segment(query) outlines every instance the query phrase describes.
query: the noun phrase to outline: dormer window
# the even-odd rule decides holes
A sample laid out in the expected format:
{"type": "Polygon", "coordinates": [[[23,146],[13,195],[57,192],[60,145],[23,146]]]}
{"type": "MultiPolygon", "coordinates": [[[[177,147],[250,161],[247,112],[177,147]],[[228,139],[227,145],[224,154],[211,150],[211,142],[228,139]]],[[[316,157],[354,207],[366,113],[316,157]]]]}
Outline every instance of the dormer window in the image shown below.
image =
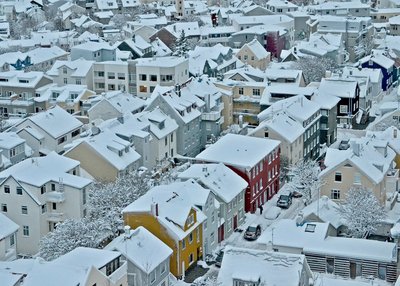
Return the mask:
{"type": "Polygon", "coordinates": [[[197,104],[195,103],[193,103],[192,106],[193,109],[196,109],[197,108],[197,104]]]}
{"type": "Polygon", "coordinates": [[[23,79],[19,79],[19,83],[29,83],[29,80],[23,79]]]}
{"type": "Polygon", "coordinates": [[[186,110],[189,114],[191,111],[191,107],[190,106],[186,108],[186,110]]]}
{"type": "Polygon", "coordinates": [[[187,222],[187,226],[189,226],[193,224],[194,222],[194,216],[192,213],[187,219],[186,224],[187,222]]]}

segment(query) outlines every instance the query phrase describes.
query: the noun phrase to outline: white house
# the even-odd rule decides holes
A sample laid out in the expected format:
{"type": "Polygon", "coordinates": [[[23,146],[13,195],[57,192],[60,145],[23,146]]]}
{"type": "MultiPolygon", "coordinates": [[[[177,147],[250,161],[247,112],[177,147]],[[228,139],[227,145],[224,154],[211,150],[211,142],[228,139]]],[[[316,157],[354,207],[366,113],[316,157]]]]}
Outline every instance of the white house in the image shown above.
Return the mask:
{"type": "Polygon", "coordinates": [[[0,201],[2,205],[2,213],[19,225],[21,229],[17,235],[17,253],[33,254],[37,253],[39,241],[45,234],[54,229],[56,223],[60,222],[68,218],[80,218],[86,215],[87,189],[92,182],[92,180],[82,177],[81,170],[79,162],[59,155],[52,151],[49,155],[25,160],[1,172],[0,173],[0,183],[0,201]]]}
{"type": "Polygon", "coordinates": [[[28,144],[34,151],[34,156],[38,156],[40,154],[47,154],[52,151],[63,154],[65,145],[70,143],[79,136],[81,132],[82,122],[77,119],[59,106],[54,106],[54,108],[36,114],[24,119],[13,126],[13,127],[21,138],[25,139],[28,144]],[[18,132],[27,128],[32,128],[43,137],[43,140],[37,143],[37,137],[28,132],[18,132]]]}

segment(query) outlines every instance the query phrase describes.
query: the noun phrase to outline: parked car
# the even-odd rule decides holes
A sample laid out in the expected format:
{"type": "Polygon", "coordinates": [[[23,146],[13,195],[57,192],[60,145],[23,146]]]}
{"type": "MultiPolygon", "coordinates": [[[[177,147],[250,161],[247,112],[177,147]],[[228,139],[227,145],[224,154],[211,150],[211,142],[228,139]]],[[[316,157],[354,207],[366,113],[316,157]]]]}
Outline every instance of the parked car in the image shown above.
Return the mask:
{"type": "Polygon", "coordinates": [[[292,203],[292,193],[285,193],[280,195],[277,202],[277,206],[283,208],[289,208],[292,203]]]}
{"type": "Polygon", "coordinates": [[[249,225],[244,233],[244,238],[247,240],[256,240],[261,234],[261,226],[259,225],[249,225]]]}
{"type": "Polygon", "coordinates": [[[291,194],[292,194],[292,198],[300,198],[304,195],[300,192],[298,191],[292,191],[291,194]]]}
{"type": "Polygon", "coordinates": [[[222,259],[223,259],[224,251],[222,250],[220,250],[217,255],[215,261],[216,261],[215,264],[216,267],[221,267],[222,259]]]}
{"type": "Polygon", "coordinates": [[[340,144],[339,145],[339,150],[346,150],[350,147],[349,140],[341,140],[340,144]]]}

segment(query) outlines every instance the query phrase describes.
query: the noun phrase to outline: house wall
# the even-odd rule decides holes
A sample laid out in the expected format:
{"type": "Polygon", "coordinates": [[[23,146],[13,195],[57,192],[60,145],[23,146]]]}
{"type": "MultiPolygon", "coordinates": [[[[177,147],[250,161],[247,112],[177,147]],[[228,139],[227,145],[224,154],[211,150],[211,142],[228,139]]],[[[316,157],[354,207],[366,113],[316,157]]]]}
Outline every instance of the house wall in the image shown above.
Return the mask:
{"type": "Polygon", "coordinates": [[[100,119],[105,120],[116,118],[123,114],[119,111],[106,100],[102,100],[96,104],[87,111],[90,121],[92,121],[96,119],[100,119]]]}
{"type": "Polygon", "coordinates": [[[16,249],[17,241],[17,232],[15,232],[0,240],[0,261],[12,261],[16,259],[17,259],[17,253],[16,249]],[[14,243],[12,246],[11,243],[11,237],[14,237],[14,243]]]}
{"type": "Polygon", "coordinates": [[[32,156],[34,157],[38,157],[39,155],[39,149],[41,148],[42,142],[34,137],[28,132],[24,130],[22,130],[17,133],[17,134],[26,141],[26,144],[31,148],[33,152],[32,156]]]}
{"type": "Polygon", "coordinates": [[[362,67],[365,68],[380,69],[382,72],[382,78],[381,87],[383,91],[385,91],[389,89],[392,85],[395,80],[393,74],[393,65],[391,68],[387,69],[383,67],[372,61],[368,61],[364,63],[363,62],[362,67]]]}
{"type": "Polygon", "coordinates": [[[265,70],[270,61],[270,58],[268,57],[263,58],[259,59],[256,56],[251,50],[249,47],[245,46],[236,54],[236,57],[246,63],[255,68],[262,69],[260,70],[265,70]]]}
{"type": "MultiPolygon", "coordinates": [[[[245,219],[244,211],[245,205],[245,190],[241,192],[229,202],[226,202],[220,198],[217,198],[220,204],[220,215],[224,220],[224,229],[223,240],[227,239],[234,231],[244,223],[245,219]],[[237,225],[235,228],[234,221],[237,220],[237,225]]],[[[222,235],[223,234],[219,233],[219,240],[222,240],[222,235]]]]}
{"type": "Polygon", "coordinates": [[[372,190],[383,206],[386,200],[386,195],[385,184],[384,179],[380,184],[375,184],[366,176],[359,170],[355,166],[349,167],[345,166],[345,164],[343,164],[332,170],[321,178],[323,182],[320,193],[321,196],[327,196],[336,202],[342,202],[346,197],[347,191],[354,187],[362,187],[367,188],[372,190]],[[335,200],[331,194],[331,190],[340,190],[340,198],[335,200]],[[335,172],[341,172],[342,176],[342,182],[335,182],[335,172]],[[354,176],[356,173],[360,174],[361,184],[354,184],[354,176]]]}
{"type": "Polygon", "coordinates": [[[65,153],[65,157],[71,158],[79,161],[81,166],[85,170],[96,179],[102,181],[115,181],[118,175],[118,170],[113,166],[99,154],[95,151],[89,146],[84,143],[81,143],[71,150],[65,153]]]}
{"type": "Polygon", "coordinates": [[[78,84],[82,85],[86,85],[88,89],[93,90],[94,86],[93,85],[93,66],[89,69],[88,73],[82,76],[77,76],[73,74],[77,71],[75,69],[71,69],[65,65],[58,68],[58,75],[54,76],[52,76],[54,84],[55,83],[57,83],[57,85],[62,86],[68,84],[78,84]]]}
{"type": "Polygon", "coordinates": [[[128,64],[125,62],[102,62],[100,63],[94,63],[93,68],[94,81],[93,85],[94,87],[94,91],[97,93],[119,90],[124,91],[129,91],[129,79],[128,64]],[[103,72],[105,76],[99,76],[99,72],[103,72]],[[114,78],[111,78],[113,74],[114,78]]]}

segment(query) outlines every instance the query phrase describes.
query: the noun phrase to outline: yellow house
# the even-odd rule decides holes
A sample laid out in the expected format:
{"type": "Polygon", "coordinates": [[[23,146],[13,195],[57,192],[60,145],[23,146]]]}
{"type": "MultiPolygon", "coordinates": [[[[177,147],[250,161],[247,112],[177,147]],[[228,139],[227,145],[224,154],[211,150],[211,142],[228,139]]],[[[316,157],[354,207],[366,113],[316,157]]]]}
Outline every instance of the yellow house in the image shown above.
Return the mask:
{"type": "Polygon", "coordinates": [[[136,201],[132,203],[123,210],[124,224],[134,228],[143,226],[167,245],[174,251],[170,259],[170,270],[172,274],[179,278],[184,276],[186,270],[195,264],[203,255],[203,223],[206,219],[205,215],[198,207],[194,206],[188,192],[185,191],[183,185],[185,182],[154,187],[136,201]]]}
{"type": "Polygon", "coordinates": [[[395,153],[388,145],[388,141],[374,138],[363,137],[365,138],[351,139],[349,148],[345,150],[341,150],[330,148],[327,149],[326,155],[324,163],[326,167],[319,175],[323,183],[320,190],[320,196],[325,195],[337,202],[342,202],[346,197],[347,192],[352,188],[366,188],[372,190],[383,206],[389,193],[393,193],[397,191],[397,183],[399,172],[394,163],[395,153]]]}

